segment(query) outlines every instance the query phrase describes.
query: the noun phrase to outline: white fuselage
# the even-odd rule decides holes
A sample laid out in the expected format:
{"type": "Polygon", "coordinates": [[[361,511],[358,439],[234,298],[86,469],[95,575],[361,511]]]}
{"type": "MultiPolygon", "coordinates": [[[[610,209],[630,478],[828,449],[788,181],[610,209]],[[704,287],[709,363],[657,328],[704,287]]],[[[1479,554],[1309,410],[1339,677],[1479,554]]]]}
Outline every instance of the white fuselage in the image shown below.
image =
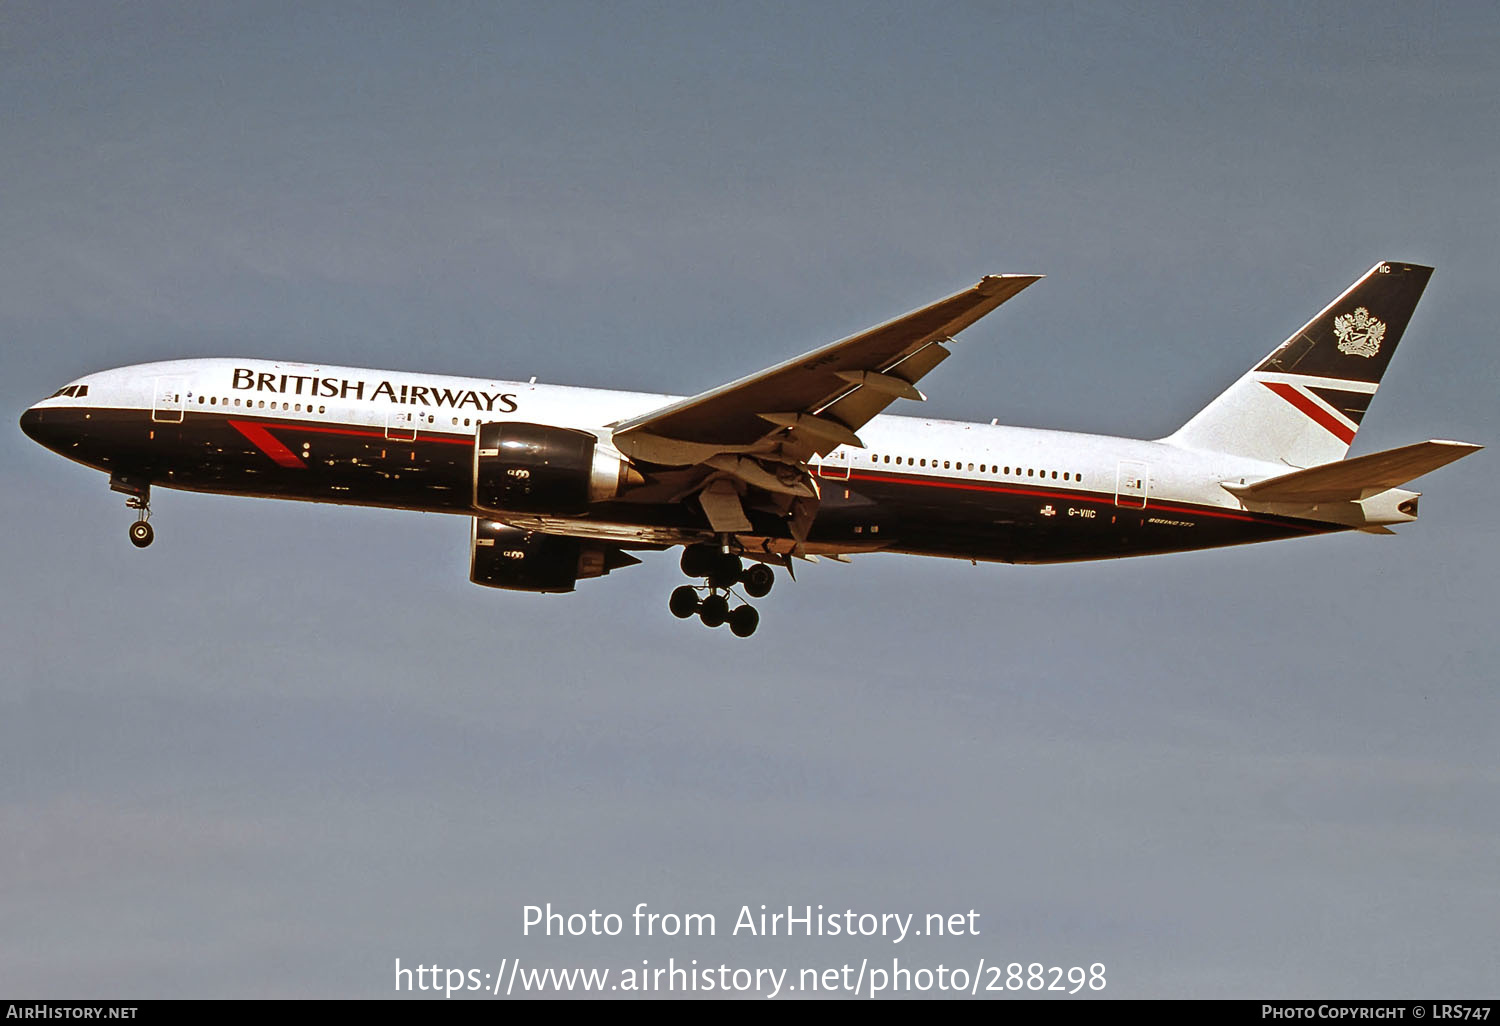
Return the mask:
{"type": "MultiPolygon", "coordinates": [[[[408,431],[471,438],[478,423],[506,419],[577,428],[608,436],[608,425],[679,400],[672,395],[277,361],[215,358],[143,364],[86,375],[69,384],[89,386],[87,398],[53,397],[37,407],[87,405],[120,410],[152,411],[159,420],[174,411],[242,415],[291,422],[367,428],[402,435],[408,431]]],[[[824,460],[823,477],[876,468],[915,477],[1041,484],[1042,480],[1084,484],[1091,492],[1117,492],[1123,474],[1141,474],[1148,498],[1240,509],[1240,502],[1220,485],[1227,480],[1251,482],[1286,472],[1285,466],[1210,452],[1195,451],[1159,441],[919,417],[883,415],[861,429],[864,450],[842,445],[824,460]]]]}

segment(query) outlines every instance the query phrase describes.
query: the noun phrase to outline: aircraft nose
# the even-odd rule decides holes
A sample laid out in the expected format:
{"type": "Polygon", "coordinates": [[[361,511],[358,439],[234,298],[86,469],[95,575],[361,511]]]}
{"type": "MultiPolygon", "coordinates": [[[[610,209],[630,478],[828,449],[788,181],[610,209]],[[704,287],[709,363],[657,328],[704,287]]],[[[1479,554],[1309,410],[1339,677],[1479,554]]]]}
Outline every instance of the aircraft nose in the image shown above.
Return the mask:
{"type": "Polygon", "coordinates": [[[37,443],[52,449],[57,436],[57,428],[61,426],[54,424],[47,420],[47,411],[33,407],[25,411],[20,418],[20,425],[22,432],[37,443]]]}
{"type": "Polygon", "coordinates": [[[30,408],[23,413],[20,419],[20,427],[24,434],[36,441],[40,441],[39,434],[43,420],[43,413],[35,408],[30,408]]]}

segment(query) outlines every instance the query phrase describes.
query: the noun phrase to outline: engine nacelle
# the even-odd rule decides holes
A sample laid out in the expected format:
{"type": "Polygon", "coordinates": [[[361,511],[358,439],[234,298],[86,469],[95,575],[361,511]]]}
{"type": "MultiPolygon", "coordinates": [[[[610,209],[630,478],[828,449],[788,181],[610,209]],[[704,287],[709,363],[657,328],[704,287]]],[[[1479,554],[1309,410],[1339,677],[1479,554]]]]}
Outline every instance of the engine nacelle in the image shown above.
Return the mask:
{"type": "Polygon", "coordinates": [[[630,486],[644,480],[620,454],[600,445],[592,433],[572,429],[519,422],[481,423],[476,434],[474,465],[474,504],[479,508],[505,512],[569,515],[583,513],[590,504],[614,498],[630,486]]]}
{"type": "Polygon", "coordinates": [[[471,538],[471,581],[482,586],[533,592],[572,592],[577,580],[602,576],[615,569],[641,562],[617,547],[576,538],[531,532],[492,520],[472,517],[471,538]]]}

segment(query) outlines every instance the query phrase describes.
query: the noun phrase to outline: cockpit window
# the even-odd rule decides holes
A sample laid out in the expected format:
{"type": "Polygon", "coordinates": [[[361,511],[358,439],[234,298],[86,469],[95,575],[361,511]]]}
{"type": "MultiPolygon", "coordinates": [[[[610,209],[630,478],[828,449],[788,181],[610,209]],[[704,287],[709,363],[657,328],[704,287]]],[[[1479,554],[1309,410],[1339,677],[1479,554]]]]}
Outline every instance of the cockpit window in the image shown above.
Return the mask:
{"type": "Polygon", "coordinates": [[[76,398],[80,398],[85,397],[88,393],[88,385],[74,385],[72,395],[76,398]]]}

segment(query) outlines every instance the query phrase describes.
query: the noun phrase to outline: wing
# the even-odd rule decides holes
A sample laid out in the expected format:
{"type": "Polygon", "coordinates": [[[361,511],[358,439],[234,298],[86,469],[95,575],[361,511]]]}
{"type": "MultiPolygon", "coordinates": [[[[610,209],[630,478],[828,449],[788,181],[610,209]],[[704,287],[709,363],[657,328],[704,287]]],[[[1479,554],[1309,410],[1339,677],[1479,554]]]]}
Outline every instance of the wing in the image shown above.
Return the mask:
{"type": "Polygon", "coordinates": [[[974,286],[888,322],[747,377],[612,426],[614,446],[633,458],[672,467],[703,463],[723,454],[741,454],[795,465],[844,445],[862,446],[856,431],[898,398],[923,399],[914,384],[949,355],[952,337],[1039,279],[1038,275],[987,276],[974,286]]]}

